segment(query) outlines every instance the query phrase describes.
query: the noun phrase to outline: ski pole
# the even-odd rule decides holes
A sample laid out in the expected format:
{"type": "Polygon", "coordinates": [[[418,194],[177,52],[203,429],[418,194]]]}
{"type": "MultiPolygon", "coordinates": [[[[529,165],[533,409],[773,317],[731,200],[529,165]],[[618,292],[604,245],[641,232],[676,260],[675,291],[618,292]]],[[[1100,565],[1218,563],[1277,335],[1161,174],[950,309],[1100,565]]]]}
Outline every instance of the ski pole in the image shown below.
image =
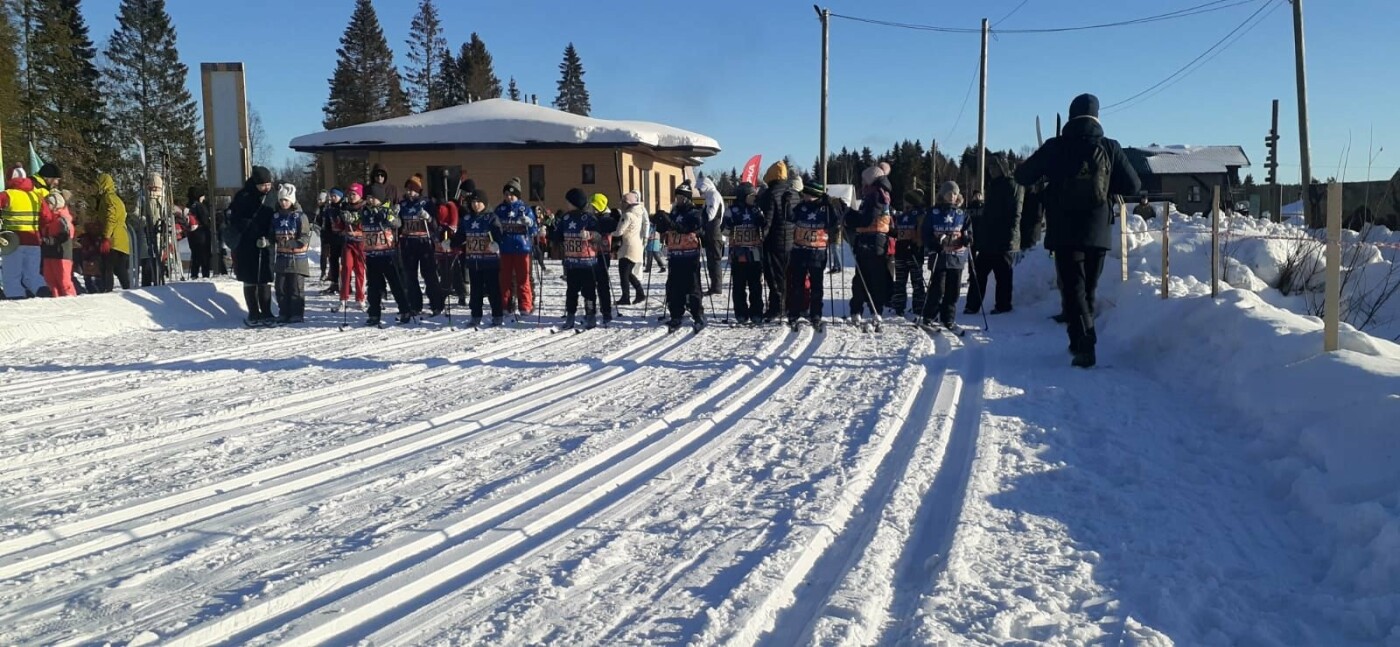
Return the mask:
{"type": "Polygon", "coordinates": [[[975,281],[980,296],[982,297],[982,301],[978,306],[984,322],[983,332],[989,331],[989,327],[988,318],[985,310],[986,286],[978,278],[975,262],[975,254],[969,247],[968,252],[970,278],[969,279],[969,290],[975,281]]]}

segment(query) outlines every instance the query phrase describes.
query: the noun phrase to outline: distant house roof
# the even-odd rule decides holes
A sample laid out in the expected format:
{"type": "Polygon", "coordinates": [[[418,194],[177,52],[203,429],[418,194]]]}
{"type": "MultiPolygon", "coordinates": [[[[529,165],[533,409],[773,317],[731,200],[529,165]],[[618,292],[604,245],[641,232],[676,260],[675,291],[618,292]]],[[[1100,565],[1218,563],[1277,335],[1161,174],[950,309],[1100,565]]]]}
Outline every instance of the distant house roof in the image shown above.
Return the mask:
{"type": "Polygon", "coordinates": [[[505,99],[490,99],[433,111],[300,136],[291,141],[290,147],[303,153],[339,149],[414,150],[420,149],[549,147],[562,145],[606,147],[640,145],[659,150],[682,152],[700,156],[713,155],[721,149],[716,140],[700,134],[652,122],[607,120],[581,116],[546,107],[505,99]]]}
{"type": "Polygon", "coordinates": [[[1250,167],[1250,162],[1242,147],[1238,146],[1175,146],[1132,147],[1124,150],[1139,174],[1156,175],[1191,174],[1212,174],[1227,173],[1231,167],[1250,167]]]}

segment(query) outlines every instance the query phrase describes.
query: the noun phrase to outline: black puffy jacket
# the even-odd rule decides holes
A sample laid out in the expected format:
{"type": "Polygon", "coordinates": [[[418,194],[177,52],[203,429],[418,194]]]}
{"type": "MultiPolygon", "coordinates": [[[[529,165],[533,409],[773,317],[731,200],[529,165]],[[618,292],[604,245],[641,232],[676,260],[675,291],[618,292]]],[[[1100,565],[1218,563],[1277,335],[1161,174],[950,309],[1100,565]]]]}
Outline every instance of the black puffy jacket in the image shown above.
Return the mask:
{"type": "MultiPolygon", "coordinates": [[[[1097,118],[1090,116],[1071,117],[1065,125],[1061,135],[1049,140],[1015,171],[1015,181],[1024,187],[1049,178],[1052,189],[1062,178],[1078,169],[1084,158],[1092,154],[1093,146],[1103,146],[1112,166],[1109,181],[1109,193],[1115,195],[1138,195],[1141,189],[1140,179],[1117,141],[1106,137],[1097,118]]],[[[1046,219],[1045,248],[1049,250],[1083,248],[1111,249],[1112,245],[1112,204],[1105,204],[1088,211],[1063,211],[1057,206],[1052,192],[1048,191],[1044,196],[1046,219]]]]}

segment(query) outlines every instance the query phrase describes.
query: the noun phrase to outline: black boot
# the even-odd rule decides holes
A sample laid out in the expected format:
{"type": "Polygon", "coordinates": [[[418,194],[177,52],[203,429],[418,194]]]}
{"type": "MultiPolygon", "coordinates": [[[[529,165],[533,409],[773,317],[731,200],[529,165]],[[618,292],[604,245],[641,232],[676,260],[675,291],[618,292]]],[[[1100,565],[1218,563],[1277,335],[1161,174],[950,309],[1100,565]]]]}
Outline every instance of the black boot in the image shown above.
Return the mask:
{"type": "Polygon", "coordinates": [[[248,313],[247,322],[251,325],[255,325],[260,322],[262,317],[260,302],[258,296],[258,289],[256,285],[248,284],[243,285],[243,292],[248,313]]]}
{"type": "Polygon", "coordinates": [[[272,313],[272,286],[264,284],[258,286],[257,291],[261,311],[260,316],[265,325],[271,325],[274,320],[272,313]]]}

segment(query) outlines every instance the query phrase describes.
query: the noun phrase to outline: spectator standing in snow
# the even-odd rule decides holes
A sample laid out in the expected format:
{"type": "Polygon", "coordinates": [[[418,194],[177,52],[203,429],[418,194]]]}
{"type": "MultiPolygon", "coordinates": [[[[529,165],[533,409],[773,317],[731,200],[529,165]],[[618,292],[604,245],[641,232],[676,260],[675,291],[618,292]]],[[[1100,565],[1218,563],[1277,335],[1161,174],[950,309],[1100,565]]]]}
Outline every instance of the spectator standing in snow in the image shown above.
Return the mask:
{"type": "Polygon", "coordinates": [[[385,167],[381,164],[375,164],[371,172],[371,182],[366,188],[366,198],[378,187],[384,197],[384,204],[391,208],[399,203],[400,197],[397,188],[388,183],[389,176],[385,167]]]}
{"type": "Polygon", "coordinates": [[[272,174],[266,167],[255,166],[244,186],[233,198],[228,211],[229,236],[234,242],[233,259],[236,278],[243,283],[244,298],[248,309],[247,324],[254,326],[264,326],[273,324],[272,306],[273,255],[269,249],[273,209],[266,204],[266,197],[272,189],[272,174]]]}
{"type": "Polygon", "coordinates": [[[649,216],[641,202],[640,193],[633,191],[625,194],[623,198],[624,205],[616,234],[620,244],[618,249],[619,275],[621,287],[621,305],[642,303],[647,298],[643,286],[636,274],[636,266],[643,261],[644,250],[643,231],[647,228],[649,216]],[[635,298],[628,298],[634,289],[636,294],[635,298]]]}
{"type": "Polygon", "coordinates": [[[279,314],[278,322],[284,324],[294,324],[303,322],[305,309],[305,298],[304,293],[305,279],[311,275],[308,253],[311,230],[309,219],[297,205],[295,185],[283,184],[278,188],[278,210],[272,219],[271,230],[275,245],[276,292],[279,314]]]}
{"type": "Polygon", "coordinates": [[[114,283],[119,283],[123,290],[131,289],[130,255],[131,246],[125,205],[116,193],[114,180],[110,174],[102,173],[97,178],[98,195],[96,213],[89,223],[90,227],[89,234],[98,240],[96,252],[101,258],[98,286],[98,292],[109,293],[114,289],[114,283]]]}
{"type": "Polygon", "coordinates": [[[503,306],[500,289],[500,264],[498,242],[503,234],[499,222],[494,212],[488,210],[487,195],[473,184],[470,193],[463,196],[464,210],[460,212],[457,230],[453,240],[453,246],[461,255],[461,264],[468,273],[470,285],[470,298],[471,326],[476,327],[481,324],[483,312],[483,300],[489,302],[492,327],[503,324],[503,306]]]}
{"type": "Polygon", "coordinates": [[[186,237],[190,251],[190,278],[210,278],[212,271],[211,263],[213,251],[212,224],[206,202],[205,190],[199,187],[190,187],[187,193],[188,203],[186,237]]]}
{"type": "Polygon", "coordinates": [[[756,191],[752,184],[744,182],[737,187],[734,202],[724,214],[721,230],[728,236],[731,268],[731,301],[737,322],[742,325],[761,323],[764,315],[763,282],[763,238],[769,227],[765,214],[756,204],[756,191]]]}
{"type": "Polygon", "coordinates": [[[5,298],[12,300],[34,297],[48,290],[42,273],[42,256],[40,248],[40,213],[45,207],[41,197],[35,192],[32,178],[28,177],[23,168],[16,167],[8,181],[4,192],[0,194],[0,221],[5,231],[13,233],[18,239],[18,247],[7,256],[0,267],[3,278],[5,298]]]}
{"type": "Polygon", "coordinates": [[[57,297],[78,295],[73,280],[73,252],[74,224],[68,205],[68,199],[72,193],[66,191],[52,191],[44,200],[47,208],[42,211],[40,224],[42,271],[50,296],[57,297]]]}
{"type": "Polygon", "coordinates": [[[973,226],[976,242],[973,251],[973,267],[976,271],[970,278],[965,314],[973,314],[981,311],[987,279],[994,276],[996,284],[994,315],[1012,311],[1014,286],[1014,255],[1019,249],[1023,191],[1011,177],[1008,159],[1004,153],[993,153],[988,156],[988,182],[986,199],[981,211],[974,216],[973,226]]]}
{"type": "Polygon", "coordinates": [[[565,256],[563,263],[566,285],[565,316],[561,329],[572,329],[576,324],[576,315],[580,297],[584,300],[585,314],[584,328],[590,329],[596,326],[597,310],[596,291],[598,271],[597,220],[587,194],[576,187],[567,191],[566,200],[573,209],[557,217],[553,234],[555,239],[564,249],[565,256]]]}
{"type": "Polygon", "coordinates": [[[708,274],[708,295],[720,295],[722,291],[722,259],[721,222],[725,216],[725,202],[716,185],[710,178],[701,175],[695,188],[704,199],[704,214],[706,223],[703,241],[705,252],[706,270],[708,274]]]}
{"type": "Polygon", "coordinates": [[[692,203],[693,188],[687,180],[678,185],[674,192],[673,213],[660,212],[652,217],[653,224],[665,241],[671,266],[666,286],[667,303],[670,316],[667,325],[670,332],[680,328],[682,315],[688,308],[692,317],[694,330],[698,332],[706,325],[703,308],[701,283],[702,245],[701,238],[705,224],[703,212],[692,203]]]}
{"type": "Polygon", "coordinates": [[[1073,366],[1090,367],[1096,363],[1095,292],[1107,252],[1111,247],[1112,195],[1135,195],[1141,191],[1140,180],[1118,142],[1105,136],[1099,117],[1099,101],[1093,94],[1083,94],[1073,100],[1062,134],[1048,141],[1017,169],[1014,179],[1025,187],[1044,179],[1048,180],[1046,247],[1054,253],[1062,300],[1063,313],[1066,317],[1073,366]]]}
{"type": "Polygon", "coordinates": [[[1150,220],[1155,218],[1156,212],[1149,202],[1149,197],[1145,192],[1141,195],[1139,204],[1134,210],[1134,214],[1146,220],[1150,220]]]}
{"type": "MultiPolygon", "coordinates": [[[[460,256],[452,246],[452,241],[458,229],[462,211],[454,200],[445,199],[436,205],[434,212],[435,227],[434,242],[437,279],[445,306],[449,296],[456,296],[459,305],[465,305],[466,290],[460,263],[460,256]]],[[[462,195],[460,186],[457,195],[462,195]]]]}
{"type": "Polygon", "coordinates": [[[508,311],[528,315],[533,311],[533,290],[531,282],[531,267],[532,241],[538,231],[536,216],[534,210],[521,200],[521,180],[515,176],[503,188],[504,200],[495,210],[495,214],[502,228],[503,237],[499,242],[501,254],[501,292],[508,311]]]}
{"type": "Polygon", "coordinates": [[[939,324],[951,329],[955,324],[956,306],[960,291],[963,269],[968,261],[968,246],[972,243],[969,214],[960,207],[962,200],[959,187],[955,182],[947,181],[940,186],[935,205],[925,215],[921,229],[921,245],[928,257],[928,264],[931,270],[925,304],[921,317],[921,325],[932,327],[936,317],[939,324]]]}
{"type": "Polygon", "coordinates": [[[773,164],[765,173],[764,181],[767,186],[758,197],[757,204],[773,225],[768,229],[763,246],[763,261],[765,284],[768,294],[767,305],[764,315],[765,322],[777,321],[783,314],[788,304],[787,300],[788,290],[786,275],[793,235],[791,221],[792,210],[801,202],[800,193],[794,189],[789,177],[789,169],[782,160],[773,164]]]}

